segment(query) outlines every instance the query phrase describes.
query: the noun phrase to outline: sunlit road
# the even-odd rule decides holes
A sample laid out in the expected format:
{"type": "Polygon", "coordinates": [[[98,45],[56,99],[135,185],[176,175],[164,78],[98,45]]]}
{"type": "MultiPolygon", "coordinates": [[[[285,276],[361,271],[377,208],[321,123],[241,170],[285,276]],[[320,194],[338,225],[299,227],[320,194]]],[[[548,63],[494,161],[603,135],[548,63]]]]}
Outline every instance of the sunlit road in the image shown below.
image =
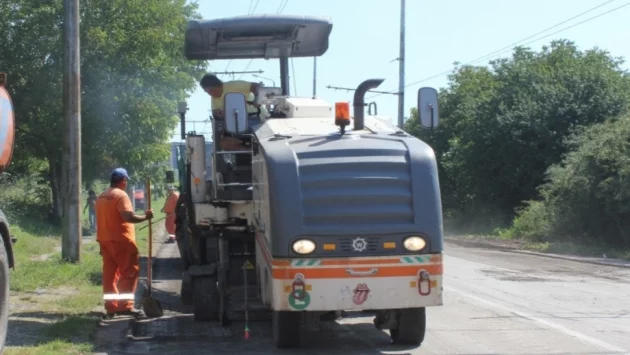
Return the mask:
{"type": "MultiPolygon", "coordinates": [[[[467,248],[447,244],[445,260],[445,306],[427,309],[428,331],[424,344],[418,348],[397,348],[389,345],[389,335],[373,328],[372,317],[364,313],[355,314],[336,323],[327,323],[300,351],[280,351],[289,354],[501,354],[598,354],[630,354],[630,270],[506,252],[467,248]]],[[[121,341],[116,350],[108,353],[199,354],[236,353],[241,354],[270,354],[278,351],[272,345],[269,322],[252,323],[252,337],[249,341],[242,340],[242,323],[236,323],[231,330],[222,329],[218,325],[193,323],[190,316],[171,313],[177,317],[162,320],[150,327],[156,332],[176,337],[147,341],[121,341]]],[[[156,267],[158,296],[165,302],[165,308],[181,311],[176,295],[179,289],[176,266],[172,258],[177,257],[177,248],[173,245],[157,245],[160,259],[156,267]]]]}

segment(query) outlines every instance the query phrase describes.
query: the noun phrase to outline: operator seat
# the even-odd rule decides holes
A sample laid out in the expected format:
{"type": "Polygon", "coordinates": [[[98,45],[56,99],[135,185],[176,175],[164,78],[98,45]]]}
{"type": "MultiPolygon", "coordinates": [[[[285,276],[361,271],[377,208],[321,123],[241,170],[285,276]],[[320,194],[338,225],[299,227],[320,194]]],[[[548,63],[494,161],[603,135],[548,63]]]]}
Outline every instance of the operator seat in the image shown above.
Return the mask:
{"type": "MultiPolygon", "coordinates": [[[[216,194],[215,199],[224,200],[252,200],[252,159],[251,148],[253,131],[252,126],[260,124],[259,108],[247,104],[243,93],[227,93],[225,99],[225,117],[213,117],[215,141],[220,142],[215,151],[215,171],[220,174],[222,181],[216,181],[216,194]]],[[[254,95],[250,94],[247,101],[253,101],[254,95]]]]}

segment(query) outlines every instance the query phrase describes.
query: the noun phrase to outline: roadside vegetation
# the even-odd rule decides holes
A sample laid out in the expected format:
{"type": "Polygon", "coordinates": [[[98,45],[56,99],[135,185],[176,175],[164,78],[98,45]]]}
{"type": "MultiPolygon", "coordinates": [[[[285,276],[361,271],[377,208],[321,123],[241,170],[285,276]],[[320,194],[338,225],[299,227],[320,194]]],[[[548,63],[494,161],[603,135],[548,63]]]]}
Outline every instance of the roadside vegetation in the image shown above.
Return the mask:
{"type": "Polygon", "coordinates": [[[579,50],[571,41],[555,41],[538,51],[527,48],[516,48],[511,57],[490,62],[489,66],[457,66],[449,78],[449,85],[441,90],[441,126],[433,131],[420,130],[415,110],[405,126],[408,131],[426,140],[435,150],[439,165],[446,227],[451,235],[482,235],[487,239],[524,239],[526,248],[541,251],[630,258],[630,240],[630,76],[622,67],[624,61],[600,49],[579,50]]]}
{"type": "MultiPolygon", "coordinates": [[[[60,223],[63,212],[64,189],[62,176],[63,118],[63,30],[63,7],[63,1],[10,0],[0,3],[0,71],[8,74],[7,88],[12,97],[16,116],[16,144],[11,167],[0,178],[0,208],[6,213],[18,242],[15,246],[16,268],[11,273],[11,310],[7,354],[68,354],[89,353],[94,346],[92,337],[102,311],[101,266],[98,246],[88,232],[87,212],[84,216],[84,243],[80,262],[76,264],[60,260],[60,223]]],[[[81,4],[81,58],[82,178],[85,183],[81,210],[85,204],[88,189],[103,191],[112,168],[124,166],[140,189],[148,175],[158,189],[164,189],[164,170],[168,168],[171,145],[168,141],[178,121],[176,115],[177,103],[186,99],[206,70],[206,63],[188,61],[182,56],[186,21],[198,17],[196,2],[153,0],[134,1],[84,0],[81,4]]],[[[136,233],[141,255],[147,255],[147,228],[136,233]]],[[[153,204],[156,219],[160,219],[164,196],[153,204]]]]}
{"type": "MultiPolygon", "coordinates": [[[[102,272],[98,245],[88,231],[87,215],[84,221],[84,241],[80,263],[68,263],[61,260],[60,247],[61,243],[60,230],[42,218],[47,210],[45,200],[37,192],[40,187],[23,179],[12,183],[8,182],[5,175],[0,195],[1,207],[12,222],[12,232],[18,240],[14,247],[17,266],[11,273],[11,304],[7,355],[49,354],[85,354],[93,351],[93,335],[98,326],[103,309],[101,280],[102,272]]],[[[136,225],[137,239],[141,256],[146,256],[147,250],[148,229],[139,230],[147,223],[136,225]]],[[[162,198],[152,201],[152,208],[156,211],[155,220],[161,219],[165,215],[159,211],[166,199],[162,198]]],[[[105,184],[101,182],[95,190],[99,194],[105,184]]]]}

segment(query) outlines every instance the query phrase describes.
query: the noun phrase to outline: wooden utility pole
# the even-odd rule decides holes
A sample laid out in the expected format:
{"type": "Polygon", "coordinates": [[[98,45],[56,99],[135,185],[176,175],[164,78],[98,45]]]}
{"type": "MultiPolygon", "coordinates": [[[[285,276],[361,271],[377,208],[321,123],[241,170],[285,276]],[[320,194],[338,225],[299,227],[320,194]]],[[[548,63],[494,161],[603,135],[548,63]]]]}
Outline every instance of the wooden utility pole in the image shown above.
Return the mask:
{"type": "Polygon", "coordinates": [[[82,240],[81,213],[81,116],[80,71],[79,0],[64,0],[64,120],[63,171],[63,188],[65,192],[62,227],[62,258],[71,262],[80,262],[82,240]]]}

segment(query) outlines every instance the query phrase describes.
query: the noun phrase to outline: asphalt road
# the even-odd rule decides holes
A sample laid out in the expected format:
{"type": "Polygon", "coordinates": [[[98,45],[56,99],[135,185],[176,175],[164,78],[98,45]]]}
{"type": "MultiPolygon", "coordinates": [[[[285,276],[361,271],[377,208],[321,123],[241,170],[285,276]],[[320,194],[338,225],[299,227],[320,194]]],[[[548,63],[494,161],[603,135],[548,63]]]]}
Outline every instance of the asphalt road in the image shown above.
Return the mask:
{"type": "Polygon", "coordinates": [[[158,280],[155,284],[156,294],[168,311],[165,318],[136,326],[133,333],[167,337],[145,341],[127,341],[121,333],[119,344],[107,354],[268,354],[275,353],[298,354],[415,354],[555,354],[578,355],[630,354],[630,270],[507,252],[446,245],[444,306],[427,309],[428,329],[424,344],[418,348],[396,348],[389,344],[389,335],[373,328],[371,315],[363,313],[353,314],[348,318],[324,325],[300,351],[277,351],[272,343],[269,322],[256,322],[251,324],[252,336],[248,341],[242,340],[243,324],[238,323],[226,330],[215,324],[195,324],[178,301],[177,295],[179,291],[177,249],[173,244],[155,245],[159,252],[155,273],[158,280]]]}

